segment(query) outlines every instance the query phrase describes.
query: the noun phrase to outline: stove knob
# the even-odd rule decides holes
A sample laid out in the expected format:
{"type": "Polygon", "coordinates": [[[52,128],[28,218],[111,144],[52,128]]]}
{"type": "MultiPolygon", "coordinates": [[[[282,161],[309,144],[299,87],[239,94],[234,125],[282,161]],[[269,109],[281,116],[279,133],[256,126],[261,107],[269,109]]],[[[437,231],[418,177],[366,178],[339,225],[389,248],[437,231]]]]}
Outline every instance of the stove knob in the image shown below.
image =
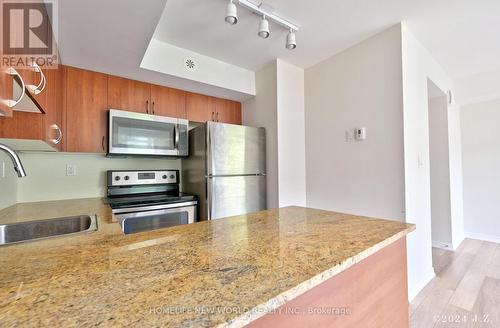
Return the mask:
{"type": "Polygon", "coordinates": [[[124,179],[128,181],[130,178],[129,176],[125,176],[124,179]]]}
{"type": "Polygon", "coordinates": [[[170,179],[175,179],[175,176],[174,175],[170,175],[170,179]]]}
{"type": "Polygon", "coordinates": [[[120,176],[115,176],[115,181],[120,181],[121,177],[120,179],[120,176]]]}
{"type": "Polygon", "coordinates": [[[163,175],[162,177],[163,179],[167,179],[167,175],[163,175]]]}

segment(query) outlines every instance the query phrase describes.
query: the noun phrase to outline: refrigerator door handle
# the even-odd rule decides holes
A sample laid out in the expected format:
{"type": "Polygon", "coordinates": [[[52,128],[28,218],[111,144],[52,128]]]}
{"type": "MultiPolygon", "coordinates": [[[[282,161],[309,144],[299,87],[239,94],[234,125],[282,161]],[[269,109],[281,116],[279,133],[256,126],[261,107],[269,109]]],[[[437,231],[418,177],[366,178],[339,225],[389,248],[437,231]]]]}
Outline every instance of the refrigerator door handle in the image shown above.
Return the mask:
{"type": "Polygon", "coordinates": [[[207,219],[210,220],[212,219],[212,209],[213,189],[213,182],[212,178],[208,177],[207,180],[206,186],[207,190],[206,192],[207,198],[207,219]]]}

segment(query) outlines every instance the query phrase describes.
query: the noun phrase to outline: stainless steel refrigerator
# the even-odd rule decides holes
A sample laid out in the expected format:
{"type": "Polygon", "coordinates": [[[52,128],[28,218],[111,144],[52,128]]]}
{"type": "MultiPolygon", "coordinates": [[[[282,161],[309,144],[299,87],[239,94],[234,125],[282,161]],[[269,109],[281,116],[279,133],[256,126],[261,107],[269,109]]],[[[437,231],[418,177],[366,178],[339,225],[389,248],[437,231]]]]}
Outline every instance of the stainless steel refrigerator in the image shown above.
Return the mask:
{"type": "Polygon", "coordinates": [[[199,220],[215,219],[254,212],[266,209],[266,166],[265,129],[212,122],[208,122],[193,129],[189,133],[189,157],[182,160],[182,180],[183,192],[197,195],[199,199],[199,220]]]}

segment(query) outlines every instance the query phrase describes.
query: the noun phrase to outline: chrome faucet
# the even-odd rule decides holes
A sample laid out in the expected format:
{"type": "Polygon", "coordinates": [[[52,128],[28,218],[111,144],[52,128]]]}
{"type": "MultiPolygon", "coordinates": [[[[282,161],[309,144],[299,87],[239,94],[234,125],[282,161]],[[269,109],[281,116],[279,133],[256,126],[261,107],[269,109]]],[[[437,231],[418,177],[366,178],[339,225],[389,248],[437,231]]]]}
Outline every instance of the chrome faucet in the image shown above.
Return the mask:
{"type": "Polygon", "coordinates": [[[2,150],[7,153],[13,162],[14,168],[19,178],[27,176],[26,175],[26,171],[25,171],[20,159],[16,152],[7,146],[3,144],[0,143],[0,150],[2,150]]]}

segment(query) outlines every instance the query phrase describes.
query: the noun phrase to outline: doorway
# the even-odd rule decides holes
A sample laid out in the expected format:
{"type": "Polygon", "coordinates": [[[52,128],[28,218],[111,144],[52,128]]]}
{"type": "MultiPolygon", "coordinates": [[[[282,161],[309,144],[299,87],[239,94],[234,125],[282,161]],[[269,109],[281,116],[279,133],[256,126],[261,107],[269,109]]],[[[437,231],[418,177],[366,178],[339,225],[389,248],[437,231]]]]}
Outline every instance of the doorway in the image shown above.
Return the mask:
{"type": "Polygon", "coordinates": [[[448,109],[448,99],[446,93],[430,80],[428,80],[428,107],[429,129],[430,178],[431,184],[431,226],[432,244],[434,249],[444,249],[453,250],[452,241],[452,222],[450,192],[450,171],[449,148],[448,109]]]}

